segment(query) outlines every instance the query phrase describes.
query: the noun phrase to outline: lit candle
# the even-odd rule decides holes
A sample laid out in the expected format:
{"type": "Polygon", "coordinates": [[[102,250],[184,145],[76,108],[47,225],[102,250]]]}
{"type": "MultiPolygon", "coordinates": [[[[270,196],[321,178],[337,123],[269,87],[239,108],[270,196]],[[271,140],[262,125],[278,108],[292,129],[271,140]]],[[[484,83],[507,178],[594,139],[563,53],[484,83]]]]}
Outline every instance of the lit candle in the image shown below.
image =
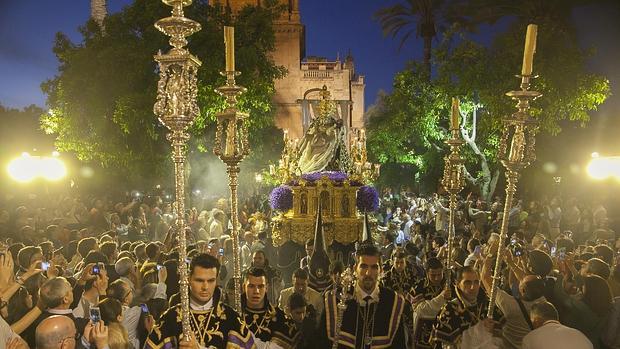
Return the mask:
{"type": "Polygon", "coordinates": [[[285,146],[288,140],[288,131],[286,128],[283,132],[283,139],[285,144],[285,146]]]}
{"type": "Polygon", "coordinates": [[[271,175],[274,175],[275,173],[275,165],[271,164],[269,166],[269,171],[271,175]]]}
{"type": "Polygon", "coordinates": [[[533,56],[536,50],[537,25],[533,24],[529,24],[527,28],[523,60],[522,71],[522,75],[531,75],[533,68],[533,56]]]}
{"type": "Polygon", "coordinates": [[[365,135],[365,131],[363,128],[360,133],[360,139],[363,141],[367,140],[366,139],[365,135]]]}
{"type": "Polygon", "coordinates": [[[226,57],[226,71],[235,71],[234,44],[234,27],[224,26],[224,37],[226,57]]]}
{"type": "Polygon", "coordinates": [[[457,129],[459,129],[459,100],[456,98],[452,98],[452,103],[451,124],[451,128],[452,130],[457,129]]]}

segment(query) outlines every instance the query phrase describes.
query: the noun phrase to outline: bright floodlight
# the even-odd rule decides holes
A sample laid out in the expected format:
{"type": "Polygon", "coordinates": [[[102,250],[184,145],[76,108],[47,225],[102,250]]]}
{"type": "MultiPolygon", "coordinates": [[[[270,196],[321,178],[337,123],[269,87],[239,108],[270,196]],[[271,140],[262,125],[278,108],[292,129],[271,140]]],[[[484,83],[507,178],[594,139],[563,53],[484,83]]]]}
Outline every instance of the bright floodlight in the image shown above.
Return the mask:
{"type": "Polygon", "coordinates": [[[56,157],[44,157],[39,160],[40,168],[40,175],[45,178],[51,181],[61,180],[66,174],[66,168],[64,164],[61,160],[56,157]]]}
{"type": "Polygon", "coordinates": [[[22,156],[11,161],[8,165],[7,169],[10,176],[17,181],[22,182],[28,182],[32,180],[39,175],[38,164],[38,160],[30,156],[26,153],[23,153],[22,156]]]}
{"type": "Polygon", "coordinates": [[[588,174],[593,178],[599,180],[601,180],[612,177],[610,178],[620,179],[620,157],[605,157],[599,156],[597,157],[593,157],[588,166],[587,169],[588,174]]]}
{"type": "Polygon", "coordinates": [[[28,182],[38,177],[42,177],[51,181],[59,180],[65,176],[67,172],[65,165],[58,157],[47,157],[31,156],[27,153],[23,153],[22,156],[11,161],[8,165],[7,169],[10,176],[17,181],[22,182],[28,182]]]}

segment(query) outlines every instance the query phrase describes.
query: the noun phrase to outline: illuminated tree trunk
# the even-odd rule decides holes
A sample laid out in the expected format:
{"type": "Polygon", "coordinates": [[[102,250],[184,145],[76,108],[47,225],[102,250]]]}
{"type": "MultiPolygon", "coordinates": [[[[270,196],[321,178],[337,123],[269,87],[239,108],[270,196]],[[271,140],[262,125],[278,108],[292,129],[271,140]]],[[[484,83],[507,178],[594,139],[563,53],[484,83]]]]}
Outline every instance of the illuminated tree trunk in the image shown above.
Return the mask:
{"type": "Polygon", "coordinates": [[[499,168],[492,170],[489,165],[486,155],[481,151],[476,143],[477,111],[477,107],[474,107],[472,121],[471,132],[465,127],[468,121],[467,113],[461,112],[461,118],[462,122],[460,128],[462,137],[467,145],[474,153],[478,157],[481,168],[479,176],[475,177],[467,170],[466,166],[464,166],[464,174],[467,182],[476,187],[479,191],[481,196],[485,201],[490,202],[495,191],[500,173],[499,168]]]}

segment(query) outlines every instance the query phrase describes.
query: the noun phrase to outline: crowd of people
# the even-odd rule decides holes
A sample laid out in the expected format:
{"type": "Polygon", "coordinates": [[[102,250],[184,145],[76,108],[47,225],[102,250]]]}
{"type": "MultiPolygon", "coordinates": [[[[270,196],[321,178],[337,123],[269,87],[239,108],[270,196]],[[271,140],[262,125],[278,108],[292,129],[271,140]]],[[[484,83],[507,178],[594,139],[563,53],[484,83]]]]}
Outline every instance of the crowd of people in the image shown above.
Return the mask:
{"type": "Polygon", "coordinates": [[[328,245],[329,270],[315,270],[319,235],[305,243],[306,254],[289,280],[274,263],[279,250],[270,242],[270,210],[258,195],[240,202],[241,238],[238,255],[234,257],[229,208],[225,199],[212,200],[185,212],[189,275],[190,337],[183,335],[176,222],[177,212],[159,196],[116,200],[106,197],[5,197],[0,204],[0,348],[217,348],[503,348],[620,348],[620,271],[618,265],[620,241],[611,227],[606,207],[599,200],[586,203],[569,197],[514,202],[508,216],[508,236],[499,247],[503,208],[501,197],[486,201],[472,194],[459,198],[455,214],[453,250],[448,251],[449,207],[447,198],[436,194],[419,197],[406,189],[399,193],[388,188],[381,193],[380,208],[364,227],[366,233],[356,245],[353,261],[335,259],[328,245]],[[235,308],[233,260],[239,256],[242,268],[240,309],[235,308]],[[322,273],[329,274],[330,284],[317,287],[310,281],[322,273]],[[491,291],[497,287],[497,293],[488,318],[491,291]]]}

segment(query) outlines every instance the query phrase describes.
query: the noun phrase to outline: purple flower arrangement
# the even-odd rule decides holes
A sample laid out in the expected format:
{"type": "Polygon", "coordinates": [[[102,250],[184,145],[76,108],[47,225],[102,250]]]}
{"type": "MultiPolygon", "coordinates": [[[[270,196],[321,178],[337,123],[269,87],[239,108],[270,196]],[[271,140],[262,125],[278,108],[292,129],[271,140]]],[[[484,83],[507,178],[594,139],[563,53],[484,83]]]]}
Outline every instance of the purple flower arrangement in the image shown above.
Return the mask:
{"type": "Polygon", "coordinates": [[[277,210],[284,212],[290,210],[293,206],[293,193],[290,187],[285,185],[281,185],[273,189],[270,195],[269,202],[272,209],[277,210]]]}
{"type": "Polygon", "coordinates": [[[357,196],[356,203],[358,210],[362,212],[373,212],[377,210],[379,206],[379,196],[377,191],[373,186],[364,185],[359,188],[357,192],[357,196]]]}
{"type": "Polygon", "coordinates": [[[309,182],[314,182],[325,176],[329,179],[334,182],[341,182],[345,181],[348,177],[346,173],[338,171],[319,171],[321,172],[316,172],[301,174],[301,178],[309,182]]]}

